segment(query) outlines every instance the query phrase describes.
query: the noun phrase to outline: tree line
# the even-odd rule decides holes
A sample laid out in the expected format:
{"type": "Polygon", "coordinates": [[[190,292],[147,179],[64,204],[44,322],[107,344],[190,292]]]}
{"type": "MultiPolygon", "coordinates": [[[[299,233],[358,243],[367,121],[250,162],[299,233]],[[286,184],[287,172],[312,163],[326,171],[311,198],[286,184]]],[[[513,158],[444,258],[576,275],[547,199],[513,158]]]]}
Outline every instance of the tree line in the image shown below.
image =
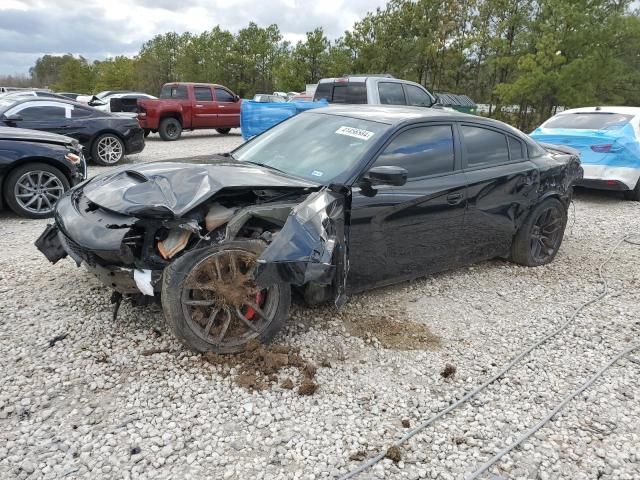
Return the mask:
{"type": "Polygon", "coordinates": [[[171,81],[210,82],[224,84],[243,97],[275,91],[302,91],[307,83],[315,83],[321,78],[357,73],[390,73],[397,77],[419,82],[433,92],[465,93],[478,102],[492,105],[491,115],[526,129],[551,115],[559,105],[570,107],[601,104],[640,105],[640,17],[631,0],[391,0],[385,7],[369,12],[340,38],[329,40],[321,27],[307,33],[305,39],[294,44],[284,40],[278,25],[263,27],[251,23],[234,34],[218,26],[200,34],[168,32],[145,42],[135,57],[120,56],[92,62],[82,57],[45,55],[36,61],[29,74],[32,85],[49,87],[59,91],[95,92],[102,90],[135,89],[157,94],[162,84],[171,81]],[[506,105],[517,105],[520,113],[512,114],[502,109],[506,105]]]}

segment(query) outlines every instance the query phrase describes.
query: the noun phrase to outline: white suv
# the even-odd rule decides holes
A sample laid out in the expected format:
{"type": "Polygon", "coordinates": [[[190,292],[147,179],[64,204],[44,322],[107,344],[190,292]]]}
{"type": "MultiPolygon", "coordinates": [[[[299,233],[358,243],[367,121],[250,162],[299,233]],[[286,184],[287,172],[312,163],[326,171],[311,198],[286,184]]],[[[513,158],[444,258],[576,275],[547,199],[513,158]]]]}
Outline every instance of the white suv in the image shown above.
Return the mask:
{"type": "Polygon", "coordinates": [[[405,80],[397,79],[387,74],[382,75],[370,75],[354,76],[350,75],[336,78],[320,79],[313,100],[316,101],[324,98],[330,103],[404,105],[426,107],[432,107],[436,102],[436,98],[420,84],[405,80]]]}

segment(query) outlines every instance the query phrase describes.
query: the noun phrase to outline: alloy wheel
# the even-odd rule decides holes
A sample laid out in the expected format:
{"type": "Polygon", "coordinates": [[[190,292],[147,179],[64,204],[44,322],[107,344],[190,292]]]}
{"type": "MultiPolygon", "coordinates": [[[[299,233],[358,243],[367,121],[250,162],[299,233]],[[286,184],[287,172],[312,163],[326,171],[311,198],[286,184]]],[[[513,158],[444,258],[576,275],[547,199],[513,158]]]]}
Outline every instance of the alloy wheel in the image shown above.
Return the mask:
{"type": "Polygon", "coordinates": [[[20,176],[14,187],[14,195],[20,207],[30,212],[37,214],[48,214],[52,212],[58,199],[62,196],[65,190],[62,181],[54,174],[50,172],[39,170],[27,172],[20,176]]]}
{"type": "Polygon", "coordinates": [[[98,141],[97,149],[97,153],[101,161],[108,164],[114,164],[121,160],[123,153],[122,143],[116,138],[112,136],[105,136],[98,141]]]}
{"type": "Polygon", "coordinates": [[[237,347],[246,343],[250,340],[261,336],[273,321],[278,307],[279,286],[275,285],[265,289],[259,289],[252,280],[252,273],[256,263],[256,255],[242,250],[223,250],[206,257],[197,264],[186,277],[182,289],[181,300],[184,317],[192,331],[202,340],[220,347],[237,347]]]}
{"type": "Polygon", "coordinates": [[[534,223],[532,227],[530,238],[531,254],[536,261],[543,262],[554,255],[559,246],[563,230],[563,215],[557,206],[552,206],[541,211],[534,223]]]}

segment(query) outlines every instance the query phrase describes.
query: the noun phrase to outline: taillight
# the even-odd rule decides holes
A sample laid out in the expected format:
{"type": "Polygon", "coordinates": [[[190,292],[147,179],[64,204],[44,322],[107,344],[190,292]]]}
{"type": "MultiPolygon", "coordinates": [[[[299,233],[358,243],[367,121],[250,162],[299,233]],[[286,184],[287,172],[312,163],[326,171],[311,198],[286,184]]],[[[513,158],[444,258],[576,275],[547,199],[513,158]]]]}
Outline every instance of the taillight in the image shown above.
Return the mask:
{"type": "Polygon", "coordinates": [[[591,150],[597,153],[603,153],[618,152],[622,150],[622,147],[618,146],[614,144],[601,144],[599,145],[594,145],[590,146],[591,150]]]}
{"type": "Polygon", "coordinates": [[[590,146],[591,150],[598,153],[608,153],[611,149],[612,148],[612,144],[603,144],[601,145],[594,145],[590,146]]]}

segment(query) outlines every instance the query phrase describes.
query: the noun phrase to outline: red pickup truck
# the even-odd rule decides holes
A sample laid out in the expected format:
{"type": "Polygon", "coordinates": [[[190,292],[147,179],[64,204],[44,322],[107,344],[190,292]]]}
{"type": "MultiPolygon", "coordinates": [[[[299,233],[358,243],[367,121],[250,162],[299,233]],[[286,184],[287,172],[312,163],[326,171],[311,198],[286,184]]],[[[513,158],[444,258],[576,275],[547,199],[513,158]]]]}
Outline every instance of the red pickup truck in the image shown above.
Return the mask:
{"type": "Polygon", "coordinates": [[[231,128],[236,128],[240,126],[240,98],[224,86],[215,84],[181,83],[168,83],[163,86],[158,99],[138,99],[138,119],[141,127],[145,129],[145,136],[152,132],[158,132],[163,140],[170,141],[179,139],[183,130],[206,129],[215,129],[222,134],[228,134],[231,128]]]}

